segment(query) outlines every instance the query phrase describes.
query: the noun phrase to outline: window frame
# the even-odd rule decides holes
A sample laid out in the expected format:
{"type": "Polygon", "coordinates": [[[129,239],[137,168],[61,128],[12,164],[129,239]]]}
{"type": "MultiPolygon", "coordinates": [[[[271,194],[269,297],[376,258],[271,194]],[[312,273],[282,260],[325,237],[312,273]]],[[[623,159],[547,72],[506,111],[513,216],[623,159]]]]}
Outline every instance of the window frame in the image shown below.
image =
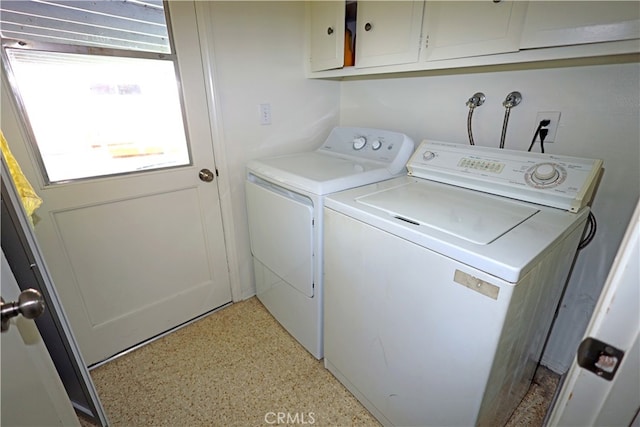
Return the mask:
{"type": "Polygon", "coordinates": [[[43,179],[44,187],[111,178],[182,168],[193,167],[194,162],[189,132],[183,91],[177,54],[176,54],[169,10],[167,1],[163,1],[165,19],[169,42],[170,53],[165,53],[123,49],[67,44],[51,43],[30,41],[25,39],[2,38],[0,55],[2,59],[2,66],[10,87],[12,95],[25,135],[28,144],[33,152],[38,167],[43,179]],[[53,181],[49,177],[26,107],[18,86],[17,79],[12,68],[7,49],[32,50],[52,53],[77,54],[96,56],[159,60],[172,62],[174,70],[187,151],[189,160],[186,164],[107,174],[53,181]]]}

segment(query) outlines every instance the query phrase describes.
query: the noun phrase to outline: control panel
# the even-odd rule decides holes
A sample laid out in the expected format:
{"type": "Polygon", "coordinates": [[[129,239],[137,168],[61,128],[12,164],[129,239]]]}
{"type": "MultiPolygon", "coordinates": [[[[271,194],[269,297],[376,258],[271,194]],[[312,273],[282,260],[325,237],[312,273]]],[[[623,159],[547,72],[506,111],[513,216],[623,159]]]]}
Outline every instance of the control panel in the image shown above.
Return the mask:
{"type": "Polygon", "coordinates": [[[405,166],[406,160],[413,152],[415,145],[412,139],[404,134],[392,131],[368,128],[350,127],[335,127],[318,151],[330,153],[389,164],[388,169],[393,173],[399,173],[405,166]]]}
{"type": "Polygon", "coordinates": [[[420,145],[407,164],[409,175],[493,194],[576,212],[590,201],[602,167],[602,160],[590,159],[466,145],[424,140],[420,145]]]}

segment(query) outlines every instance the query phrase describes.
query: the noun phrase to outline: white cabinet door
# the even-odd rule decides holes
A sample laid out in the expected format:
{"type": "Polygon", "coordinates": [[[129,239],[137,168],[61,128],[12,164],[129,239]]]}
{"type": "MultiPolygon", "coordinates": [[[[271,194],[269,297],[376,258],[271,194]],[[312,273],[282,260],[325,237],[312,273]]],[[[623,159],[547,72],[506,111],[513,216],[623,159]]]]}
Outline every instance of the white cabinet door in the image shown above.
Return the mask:
{"type": "Polygon", "coordinates": [[[581,44],[632,39],[640,38],[640,2],[634,1],[532,1],[529,5],[522,35],[521,49],[581,44]]]}
{"type": "Polygon", "coordinates": [[[359,1],[357,12],[357,28],[355,36],[356,54],[355,64],[356,68],[411,63],[418,61],[420,43],[422,14],[424,5],[424,1],[359,1]]]}
{"type": "Polygon", "coordinates": [[[423,32],[425,40],[422,60],[436,60],[469,57],[518,51],[523,22],[527,7],[527,2],[511,1],[492,2],[488,1],[427,1],[424,17],[423,32]]]}
{"type": "Polygon", "coordinates": [[[345,1],[314,1],[309,4],[310,22],[310,67],[311,71],[318,71],[343,67],[344,62],[345,11],[345,1]]]}

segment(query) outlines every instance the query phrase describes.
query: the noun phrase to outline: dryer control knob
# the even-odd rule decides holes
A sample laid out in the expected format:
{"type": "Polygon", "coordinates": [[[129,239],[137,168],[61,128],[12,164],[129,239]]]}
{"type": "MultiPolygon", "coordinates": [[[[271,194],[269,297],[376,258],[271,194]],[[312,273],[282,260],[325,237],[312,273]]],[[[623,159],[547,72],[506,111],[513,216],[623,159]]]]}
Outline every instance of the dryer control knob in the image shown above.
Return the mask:
{"type": "Polygon", "coordinates": [[[353,139],[353,147],[355,150],[359,150],[363,148],[366,144],[366,142],[367,142],[365,137],[357,137],[353,139]]]}
{"type": "Polygon", "coordinates": [[[381,148],[382,147],[382,143],[380,140],[376,139],[372,141],[371,144],[373,150],[377,150],[381,148]]]}
{"type": "Polygon", "coordinates": [[[423,160],[428,161],[434,158],[435,158],[435,153],[434,153],[431,151],[427,151],[423,153],[423,160]]]}

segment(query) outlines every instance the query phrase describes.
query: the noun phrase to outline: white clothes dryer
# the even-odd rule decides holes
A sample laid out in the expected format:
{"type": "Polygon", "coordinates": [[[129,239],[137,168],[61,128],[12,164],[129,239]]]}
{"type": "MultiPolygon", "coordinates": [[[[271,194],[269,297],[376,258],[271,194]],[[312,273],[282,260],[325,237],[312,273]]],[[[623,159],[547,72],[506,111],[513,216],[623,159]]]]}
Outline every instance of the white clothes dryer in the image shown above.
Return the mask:
{"type": "Polygon", "coordinates": [[[250,161],[247,166],[246,196],[251,248],[256,284],[256,294],[260,301],[290,334],[318,359],[323,358],[323,321],[322,317],[323,285],[322,267],[323,257],[323,208],[325,196],[338,191],[390,179],[406,173],[405,165],[415,148],[413,140],[403,134],[385,130],[348,127],[338,127],[333,129],[321,147],[314,151],[250,161]]]}
{"type": "Polygon", "coordinates": [[[407,164],[410,175],[329,195],[325,201],[325,365],[384,425],[406,426],[503,426],[528,390],[588,218],[590,201],[601,167],[602,161],[424,141],[407,164]]]}

